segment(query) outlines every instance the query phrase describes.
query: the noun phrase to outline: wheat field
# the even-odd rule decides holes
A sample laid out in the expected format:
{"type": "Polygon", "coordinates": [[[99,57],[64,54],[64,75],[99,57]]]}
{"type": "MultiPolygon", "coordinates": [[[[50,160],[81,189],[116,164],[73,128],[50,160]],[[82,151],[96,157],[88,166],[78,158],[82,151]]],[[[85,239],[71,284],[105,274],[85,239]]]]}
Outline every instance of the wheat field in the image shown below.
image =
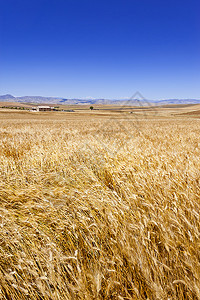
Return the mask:
{"type": "Polygon", "coordinates": [[[33,115],[27,112],[14,118],[2,113],[0,123],[0,299],[120,299],[154,299],[158,300],[187,299],[200,299],[200,137],[200,123],[198,119],[172,117],[168,118],[145,118],[137,119],[131,115],[131,121],[123,118],[115,120],[102,116],[75,117],[70,115],[54,114],[33,115]]]}

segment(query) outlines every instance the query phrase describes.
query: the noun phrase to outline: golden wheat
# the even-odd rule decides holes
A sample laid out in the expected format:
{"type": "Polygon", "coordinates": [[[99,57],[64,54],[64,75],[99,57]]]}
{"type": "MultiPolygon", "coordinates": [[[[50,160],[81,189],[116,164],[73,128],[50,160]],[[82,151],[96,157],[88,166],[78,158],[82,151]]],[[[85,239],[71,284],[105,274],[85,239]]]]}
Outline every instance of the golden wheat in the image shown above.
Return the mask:
{"type": "Polygon", "coordinates": [[[0,130],[0,299],[152,299],[200,299],[200,149],[200,121],[186,119],[154,120],[122,120],[121,127],[112,120],[108,123],[91,117],[86,120],[76,119],[45,120],[37,116],[35,119],[2,120],[0,130]]]}

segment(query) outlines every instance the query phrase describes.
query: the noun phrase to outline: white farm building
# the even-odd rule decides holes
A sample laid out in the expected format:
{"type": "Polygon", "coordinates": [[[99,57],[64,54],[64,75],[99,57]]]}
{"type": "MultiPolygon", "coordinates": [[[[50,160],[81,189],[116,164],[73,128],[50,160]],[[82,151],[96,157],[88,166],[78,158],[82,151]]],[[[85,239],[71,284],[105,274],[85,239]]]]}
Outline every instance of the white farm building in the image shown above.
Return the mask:
{"type": "Polygon", "coordinates": [[[32,107],[32,111],[38,111],[36,112],[45,111],[50,111],[54,110],[54,107],[46,106],[39,106],[35,107],[32,107]]]}

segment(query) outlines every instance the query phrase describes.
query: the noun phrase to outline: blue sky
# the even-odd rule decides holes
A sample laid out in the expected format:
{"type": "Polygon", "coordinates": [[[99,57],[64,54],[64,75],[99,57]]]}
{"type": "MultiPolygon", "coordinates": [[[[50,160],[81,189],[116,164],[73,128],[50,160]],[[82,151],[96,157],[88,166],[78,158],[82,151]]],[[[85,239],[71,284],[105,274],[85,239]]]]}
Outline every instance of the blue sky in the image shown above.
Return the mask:
{"type": "Polygon", "coordinates": [[[86,97],[103,98],[120,98],[129,97],[139,90],[147,99],[186,98],[193,98],[200,99],[200,2],[196,0],[185,1],[131,0],[33,0],[0,0],[0,94],[10,93],[17,96],[28,95],[55,96],[70,98],[82,98],[86,97]]]}

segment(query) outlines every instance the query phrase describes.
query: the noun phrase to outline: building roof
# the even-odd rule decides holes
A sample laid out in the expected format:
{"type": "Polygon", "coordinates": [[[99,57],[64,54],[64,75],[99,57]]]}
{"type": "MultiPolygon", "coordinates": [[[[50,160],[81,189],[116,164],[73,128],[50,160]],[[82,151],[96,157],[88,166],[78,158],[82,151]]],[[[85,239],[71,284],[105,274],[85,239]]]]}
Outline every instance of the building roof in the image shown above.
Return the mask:
{"type": "Polygon", "coordinates": [[[37,106],[37,108],[52,108],[49,106],[37,106]]]}

